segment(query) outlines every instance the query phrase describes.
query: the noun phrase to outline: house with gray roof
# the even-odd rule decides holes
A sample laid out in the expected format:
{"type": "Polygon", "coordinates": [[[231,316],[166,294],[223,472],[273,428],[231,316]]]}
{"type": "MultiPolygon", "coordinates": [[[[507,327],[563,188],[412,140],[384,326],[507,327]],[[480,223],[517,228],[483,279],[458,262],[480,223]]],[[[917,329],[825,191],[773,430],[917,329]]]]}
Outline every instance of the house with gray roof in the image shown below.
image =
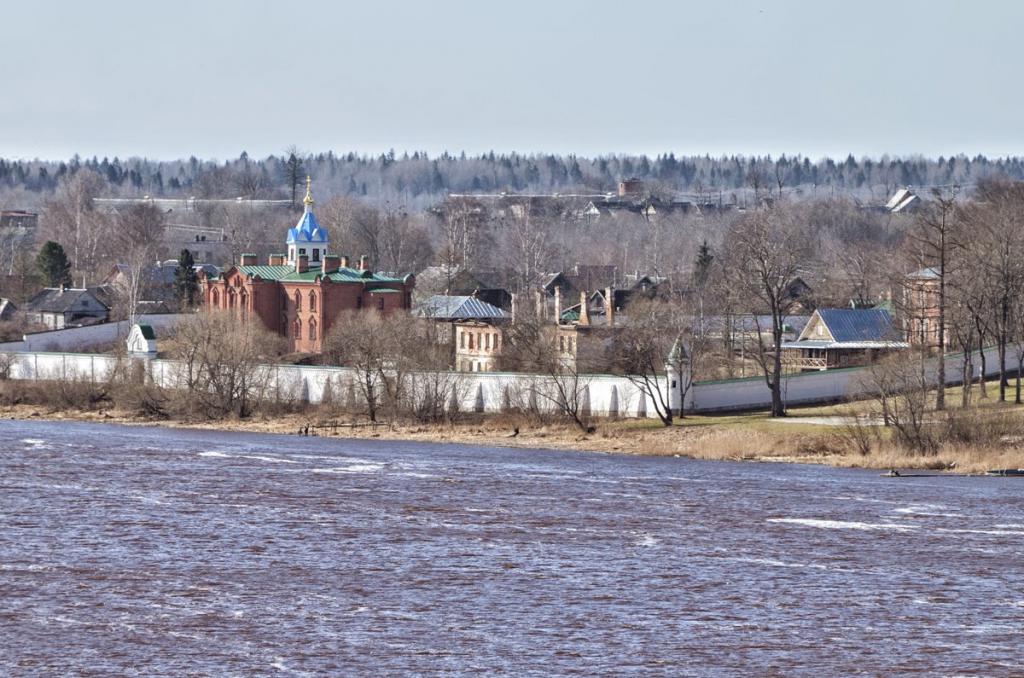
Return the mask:
{"type": "Polygon", "coordinates": [[[10,300],[6,298],[0,298],[0,322],[4,322],[13,320],[17,311],[17,306],[10,300]]]}
{"type": "Polygon", "coordinates": [[[496,370],[504,342],[503,325],[512,318],[511,314],[474,296],[434,295],[426,300],[413,311],[415,316],[451,325],[451,332],[439,333],[439,339],[444,342],[450,342],[453,366],[459,371],[483,372],[496,370]]]}
{"type": "Polygon", "coordinates": [[[24,307],[26,320],[31,323],[41,324],[52,330],[107,321],[110,308],[88,289],[60,288],[45,288],[28,300],[24,307]]]}
{"type": "Polygon", "coordinates": [[[873,308],[869,309],[819,309],[814,312],[796,341],[783,343],[783,360],[791,371],[813,371],[867,365],[891,351],[908,349],[909,344],[902,340],[901,333],[888,310],[873,308]]]}

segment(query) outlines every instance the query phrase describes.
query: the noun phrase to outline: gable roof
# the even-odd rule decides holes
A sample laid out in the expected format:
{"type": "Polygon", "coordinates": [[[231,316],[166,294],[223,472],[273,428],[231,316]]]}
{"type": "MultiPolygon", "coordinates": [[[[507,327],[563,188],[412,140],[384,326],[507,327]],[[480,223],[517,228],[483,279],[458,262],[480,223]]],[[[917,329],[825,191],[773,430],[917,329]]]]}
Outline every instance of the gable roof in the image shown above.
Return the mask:
{"type": "Polygon", "coordinates": [[[931,279],[939,279],[941,276],[941,267],[927,267],[907,274],[906,278],[913,279],[920,279],[924,280],[931,279]]]}
{"type": "Polygon", "coordinates": [[[6,298],[0,298],[0,320],[9,320],[17,310],[17,306],[10,300],[6,298]]]}
{"type": "Polygon", "coordinates": [[[87,289],[61,288],[44,288],[25,303],[25,307],[27,311],[50,313],[67,313],[75,303],[84,296],[88,296],[108,310],[110,308],[87,289]]]}
{"type": "Polygon", "coordinates": [[[796,342],[783,344],[783,348],[904,348],[909,344],[899,340],[898,334],[893,325],[892,315],[886,309],[817,309],[796,342]],[[809,334],[816,325],[816,317],[825,326],[831,338],[825,339],[815,338],[809,334]]]}
{"type": "Polygon", "coordinates": [[[460,296],[434,295],[423,302],[415,311],[415,316],[443,320],[473,319],[480,320],[501,320],[509,318],[510,314],[495,306],[470,296],[460,296]]]}
{"type": "Polygon", "coordinates": [[[912,206],[919,201],[919,197],[906,187],[897,191],[884,206],[885,209],[894,213],[900,212],[912,206]]]}

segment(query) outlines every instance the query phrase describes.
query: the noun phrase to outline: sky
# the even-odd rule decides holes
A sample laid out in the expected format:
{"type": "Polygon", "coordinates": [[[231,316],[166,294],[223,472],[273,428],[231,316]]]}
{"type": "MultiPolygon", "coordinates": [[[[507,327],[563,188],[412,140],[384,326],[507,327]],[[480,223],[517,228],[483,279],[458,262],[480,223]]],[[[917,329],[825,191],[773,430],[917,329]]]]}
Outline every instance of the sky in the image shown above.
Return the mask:
{"type": "Polygon", "coordinates": [[[280,153],[293,145],[306,152],[467,151],[575,153],[584,156],[642,153],[846,156],[985,154],[991,156],[1024,155],[1024,50],[1020,49],[1024,1],[824,0],[791,1],[573,0],[268,1],[254,0],[148,2],[35,0],[2,3],[0,25],[6,25],[0,73],[0,157],[64,159],[73,155],[226,158],[280,153]]]}

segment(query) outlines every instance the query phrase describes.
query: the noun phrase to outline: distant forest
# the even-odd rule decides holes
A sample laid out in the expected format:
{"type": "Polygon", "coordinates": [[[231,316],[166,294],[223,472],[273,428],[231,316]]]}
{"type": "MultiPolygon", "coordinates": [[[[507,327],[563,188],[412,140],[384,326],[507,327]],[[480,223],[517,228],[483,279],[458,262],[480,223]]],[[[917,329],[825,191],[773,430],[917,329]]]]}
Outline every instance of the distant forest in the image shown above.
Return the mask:
{"type": "Polygon", "coordinates": [[[307,173],[313,177],[317,200],[338,196],[358,198],[379,205],[388,204],[412,211],[421,211],[441,201],[448,193],[574,193],[602,194],[615,191],[621,178],[641,178],[652,192],[710,202],[742,203],[754,196],[824,197],[845,196],[866,203],[881,203],[901,187],[970,186],[991,175],[1024,180],[1024,158],[949,157],[861,158],[811,160],[803,156],[755,157],[733,156],[605,156],[590,159],[578,156],[502,154],[430,156],[421,152],[372,156],[355,154],[305,153],[293,149],[258,160],[243,152],[238,158],[224,162],[198,159],[159,161],[136,158],[73,158],[67,162],[0,159],[0,207],[30,209],[40,207],[64,179],[83,167],[93,169],[107,179],[110,197],[151,196],[155,197],[246,198],[291,199],[307,173]]]}

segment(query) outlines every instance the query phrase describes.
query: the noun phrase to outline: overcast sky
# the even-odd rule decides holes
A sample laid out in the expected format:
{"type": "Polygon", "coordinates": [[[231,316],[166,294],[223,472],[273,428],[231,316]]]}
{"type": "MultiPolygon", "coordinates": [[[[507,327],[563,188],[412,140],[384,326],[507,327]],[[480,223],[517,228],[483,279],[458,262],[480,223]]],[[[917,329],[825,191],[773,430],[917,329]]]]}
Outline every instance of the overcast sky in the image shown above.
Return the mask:
{"type": "Polygon", "coordinates": [[[255,157],[280,152],[293,143],[305,151],[506,151],[598,154],[639,152],[854,155],[1024,154],[1024,2],[859,0],[733,1],[621,0],[617,2],[553,0],[450,0],[330,2],[233,1],[97,2],[3,1],[0,24],[5,26],[0,74],[0,156],[61,159],[72,155],[235,158],[243,149],[255,157]]]}

